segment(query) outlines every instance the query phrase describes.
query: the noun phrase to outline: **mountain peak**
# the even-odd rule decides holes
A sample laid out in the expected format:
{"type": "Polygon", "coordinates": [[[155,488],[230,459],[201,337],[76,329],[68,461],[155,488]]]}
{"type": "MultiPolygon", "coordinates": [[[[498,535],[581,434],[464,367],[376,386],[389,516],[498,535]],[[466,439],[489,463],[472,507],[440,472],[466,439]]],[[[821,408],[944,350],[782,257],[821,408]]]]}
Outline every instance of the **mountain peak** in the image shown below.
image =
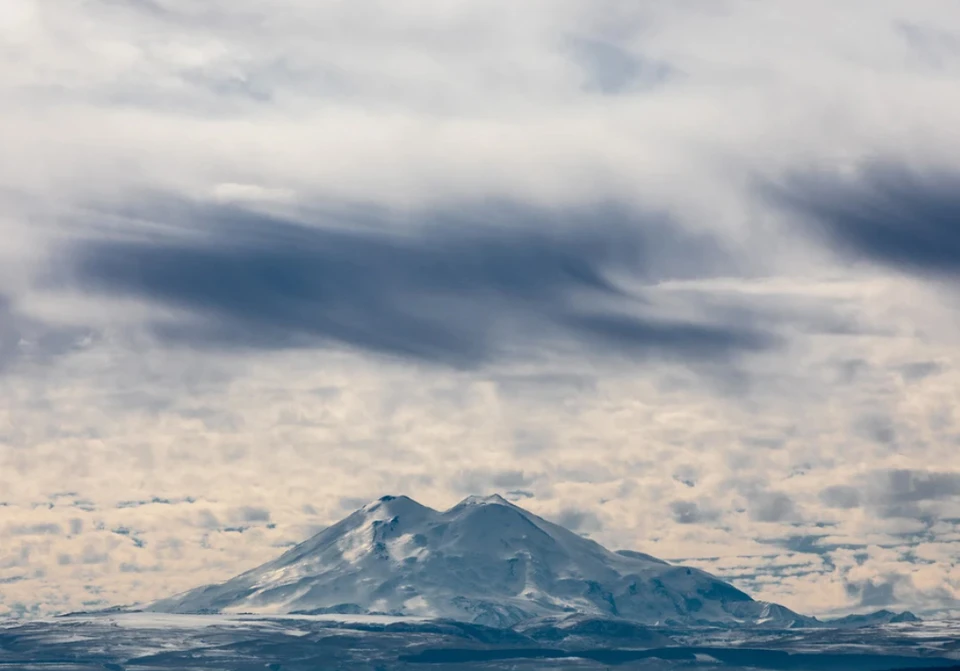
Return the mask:
{"type": "Polygon", "coordinates": [[[390,504],[395,503],[401,505],[407,503],[405,502],[418,503],[406,495],[385,495],[369,503],[365,506],[370,508],[385,504],[390,504]]]}
{"type": "Polygon", "coordinates": [[[467,497],[455,506],[456,507],[478,505],[513,505],[497,493],[488,496],[472,495],[467,497]]]}
{"type": "Polygon", "coordinates": [[[401,514],[405,512],[420,512],[432,510],[409,497],[404,495],[385,495],[363,506],[360,510],[364,512],[371,513],[378,511],[383,511],[394,514],[401,514]]]}

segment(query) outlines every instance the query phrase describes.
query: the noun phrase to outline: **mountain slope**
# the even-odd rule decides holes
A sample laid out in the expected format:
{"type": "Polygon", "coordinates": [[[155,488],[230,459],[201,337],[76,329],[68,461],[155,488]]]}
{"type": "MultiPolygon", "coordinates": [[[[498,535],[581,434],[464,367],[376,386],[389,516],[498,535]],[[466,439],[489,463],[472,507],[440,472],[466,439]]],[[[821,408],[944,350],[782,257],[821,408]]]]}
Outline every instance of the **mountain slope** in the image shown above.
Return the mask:
{"type": "Polygon", "coordinates": [[[780,626],[816,626],[817,622],[780,606],[755,601],[732,586],[700,570],[671,565],[643,553],[614,552],[497,497],[470,497],[445,512],[438,512],[404,497],[382,497],[270,562],[218,585],[205,586],[153,604],[147,610],[159,612],[247,612],[267,614],[341,612],[402,614],[470,621],[504,627],[530,618],[575,613],[621,618],[647,624],[763,623],[780,626]]]}

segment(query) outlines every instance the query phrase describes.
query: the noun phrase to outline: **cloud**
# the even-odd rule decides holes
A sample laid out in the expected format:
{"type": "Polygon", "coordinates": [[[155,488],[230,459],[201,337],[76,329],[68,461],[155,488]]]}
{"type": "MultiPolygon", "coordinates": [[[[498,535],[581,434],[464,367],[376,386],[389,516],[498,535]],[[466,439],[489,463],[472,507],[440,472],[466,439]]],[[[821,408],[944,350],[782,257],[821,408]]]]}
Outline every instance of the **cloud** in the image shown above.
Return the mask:
{"type": "Polygon", "coordinates": [[[537,477],[520,470],[496,470],[476,468],[465,470],[459,473],[454,483],[456,489],[467,494],[490,493],[497,493],[528,485],[535,481],[537,477]]]}
{"type": "Polygon", "coordinates": [[[243,522],[270,522],[271,516],[269,510],[263,507],[251,506],[243,506],[238,509],[231,512],[233,517],[243,522]]]}
{"type": "Polygon", "coordinates": [[[899,586],[909,582],[909,577],[901,575],[892,574],[857,583],[848,583],[848,590],[851,595],[859,598],[859,606],[879,608],[898,603],[896,591],[899,586]]]}
{"type": "Polygon", "coordinates": [[[943,371],[943,366],[937,362],[933,361],[921,361],[905,364],[899,369],[904,380],[908,382],[915,382],[939,373],[943,371]]]}
{"type": "Polygon", "coordinates": [[[885,505],[905,504],[946,499],[960,496],[960,472],[941,472],[929,470],[893,469],[873,472],[869,477],[868,482],[870,500],[874,503],[885,505]]]}
{"type": "MultiPolygon", "coordinates": [[[[840,546],[823,543],[823,539],[828,535],[821,533],[819,534],[794,535],[778,539],[771,539],[769,542],[799,555],[808,554],[825,555],[840,546]]],[[[829,557],[825,560],[829,563],[829,557]]]]}
{"type": "Polygon", "coordinates": [[[718,517],[718,512],[708,509],[702,509],[697,502],[680,500],[671,502],[670,507],[673,518],[678,524],[696,524],[704,522],[715,521],[718,517]]]}
{"type": "Polygon", "coordinates": [[[857,488],[847,485],[832,485],[821,490],[819,494],[820,500],[827,506],[833,508],[850,509],[858,507],[861,501],[861,495],[857,488]]]}
{"type": "Polygon", "coordinates": [[[833,485],[823,488],[819,493],[819,500],[827,507],[840,510],[847,510],[864,507],[880,519],[894,519],[913,520],[923,523],[928,530],[945,512],[943,504],[955,500],[960,502],[960,473],[901,468],[897,469],[874,469],[859,476],[854,483],[833,485]]]}
{"type": "Polygon", "coordinates": [[[586,511],[573,508],[567,508],[560,511],[555,520],[557,524],[572,530],[583,533],[601,530],[603,527],[602,523],[597,515],[590,511],[586,511]]]}
{"type": "Polygon", "coordinates": [[[951,170],[913,169],[899,162],[874,162],[865,165],[850,174],[839,174],[835,171],[802,173],[789,177],[784,184],[772,190],[778,200],[810,222],[816,232],[843,254],[920,275],[953,277],[960,273],[960,229],[955,225],[960,218],[960,174],[951,170]]]}
{"type": "Polygon", "coordinates": [[[620,271],[647,285],[659,280],[716,272],[726,261],[711,238],[687,236],[670,224],[607,206],[563,214],[511,206],[457,213],[428,213],[411,231],[347,221],[321,227],[214,204],[182,206],[177,217],[192,226],[178,236],[154,236],[142,240],[88,239],[69,251],[75,274],[68,279],[91,291],[135,297],[189,311],[190,318],[154,325],[162,337],[195,345],[276,348],[339,344],[391,355],[467,367],[520,350],[526,353],[570,340],[594,351],[613,351],[631,357],[670,356],[694,360],[725,360],[739,353],[761,350],[772,344],[772,336],[742,318],[742,311],[725,323],[720,309],[708,320],[660,314],[644,294],[630,295],[608,277],[620,271]]]}
{"type": "Polygon", "coordinates": [[[936,71],[949,72],[960,57],[960,36],[956,33],[938,26],[924,25],[904,20],[898,20],[895,24],[896,29],[910,46],[914,54],[921,64],[936,71]]]}
{"type": "Polygon", "coordinates": [[[17,354],[19,349],[20,335],[19,331],[16,327],[10,314],[8,304],[10,300],[0,294],[0,371],[7,367],[17,354]]]}
{"type": "Polygon", "coordinates": [[[44,322],[26,315],[14,305],[13,297],[0,293],[0,373],[4,373],[13,366],[26,360],[42,364],[51,362],[55,358],[90,345],[96,334],[91,329],[77,326],[67,326],[44,322]]]}
{"type": "Polygon", "coordinates": [[[9,535],[20,536],[51,535],[62,535],[62,529],[58,524],[48,523],[43,524],[21,525],[9,526],[6,531],[9,535]]]}
{"type": "Polygon", "coordinates": [[[780,492],[761,492],[750,499],[749,514],[752,520],[762,522],[779,522],[795,518],[797,513],[794,501],[787,494],[780,492]]]}
{"type": "Polygon", "coordinates": [[[890,417],[883,415],[866,415],[858,419],[855,428],[869,439],[879,444],[893,446],[897,440],[897,434],[894,422],[890,417]]]}
{"type": "Polygon", "coordinates": [[[585,86],[588,91],[596,91],[605,95],[616,95],[637,87],[647,89],[661,84],[669,77],[675,74],[667,64],[655,62],[635,55],[628,49],[615,43],[589,38],[570,38],[569,43],[570,49],[576,61],[583,69],[586,76],[585,86]]]}

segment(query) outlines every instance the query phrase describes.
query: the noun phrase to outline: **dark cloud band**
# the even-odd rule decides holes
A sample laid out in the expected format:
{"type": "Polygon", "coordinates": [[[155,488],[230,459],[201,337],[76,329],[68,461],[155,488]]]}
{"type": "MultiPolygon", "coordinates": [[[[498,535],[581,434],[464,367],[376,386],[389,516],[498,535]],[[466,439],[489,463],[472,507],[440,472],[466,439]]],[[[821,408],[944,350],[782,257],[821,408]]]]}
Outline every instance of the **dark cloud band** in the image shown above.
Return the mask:
{"type": "Polygon", "coordinates": [[[817,231],[842,253],[921,275],[960,276],[960,173],[917,172],[889,163],[877,163],[867,166],[852,176],[818,172],[796,174],[777,187],[767,190],[783,205],[810,221],[817,231]]]}
{"type": "Polygon", "coordinates": [[[143,239],[90,239],[71,249],[72,278],[89,290],[140,297],[185,309],[195,317],[158,326],[161,334],[192,343],[274,348],[338,343],[370,351],[466,367],[519,351],[531,352],[555,343],[574,343],[597,351],[716,360],[769,345],[769,337],[743,320],[741,313],[727,322],[714,311],[707,320],[669,318],[655,312],[641,295],[624,292],[610,278],[616,272],[652,289],[658,280],[709,273],[725,262],[714,240],[686,235],[662,219],[633,215],[617,208],[601,207],[562,215],[520,207],[499,206],[462,213],[427,213],[413,222],[382,219],[336,220],[320,226],[214,205],[178,205],[157,210],[175,213],[184,230],[143,239]]]}

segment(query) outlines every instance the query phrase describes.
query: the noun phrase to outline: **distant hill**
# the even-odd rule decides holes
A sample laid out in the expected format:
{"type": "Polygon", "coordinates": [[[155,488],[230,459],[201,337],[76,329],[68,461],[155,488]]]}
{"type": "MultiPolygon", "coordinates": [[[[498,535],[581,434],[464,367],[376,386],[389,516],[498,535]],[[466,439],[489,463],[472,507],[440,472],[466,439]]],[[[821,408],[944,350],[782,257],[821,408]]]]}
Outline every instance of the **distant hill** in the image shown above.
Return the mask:
{"type": "Polygon", "coordinates": [[[833,628],[860,628],[900,623],[914,623],[922,621],[919,617],[908,611],[897,613],[887,610],[880,610],[868,614],[850,615],[838,618],[824,620],[824,624],[833,628]]]}

